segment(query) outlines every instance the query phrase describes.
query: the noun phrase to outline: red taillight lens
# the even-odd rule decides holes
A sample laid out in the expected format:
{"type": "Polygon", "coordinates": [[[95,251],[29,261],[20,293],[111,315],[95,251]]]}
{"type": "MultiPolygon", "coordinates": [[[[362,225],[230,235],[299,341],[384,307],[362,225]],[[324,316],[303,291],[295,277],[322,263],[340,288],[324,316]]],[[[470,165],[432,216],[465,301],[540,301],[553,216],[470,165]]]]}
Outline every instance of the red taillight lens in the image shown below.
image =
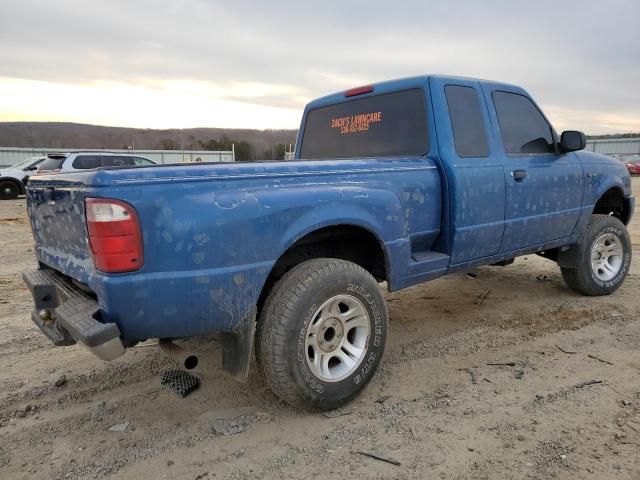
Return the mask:
{"type": "Polygon", "coordinates": [[[118,273],[139,270],[143,264],[143,256],[142,237],[138,217],[134,208],[125,202],[113,199],[95,198],[86,198],[85,204],[86,219],[90,246],[94,263],[96,269],[108,273],[118,273]]]}

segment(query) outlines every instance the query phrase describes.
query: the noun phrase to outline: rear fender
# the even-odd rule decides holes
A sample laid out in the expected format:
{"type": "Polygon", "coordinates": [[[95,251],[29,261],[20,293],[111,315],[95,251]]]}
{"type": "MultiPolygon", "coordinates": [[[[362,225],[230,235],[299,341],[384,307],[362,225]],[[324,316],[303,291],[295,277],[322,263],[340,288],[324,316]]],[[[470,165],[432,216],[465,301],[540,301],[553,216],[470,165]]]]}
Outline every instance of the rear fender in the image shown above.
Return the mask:
{"type": "Polygon", "coordinates": [[[343,224],[361,227],[371,232],[380,240],[386,239],[391,240],[406,236],[406,224],[404,208],[397,194],[391,191],[356,187],[337,187],[330,189],[324,189],[317,192],[317,206],[309,209],[292,223],[283,235],[279,250],[282,254],[299,239],[312,232],[321,228],[343,224]]]}
{"type": "MultiPolygon", "coordinates": [[[[386,256],[387,252],[378,232],[384,232],[392,238],[401,237],[405,224],[402,204],[396,195],[388,191],[370,190],[360,188],[341,187],[325,190],[316,197],[319,205],[308,210],[293,222],[285,232],[278,248],[279,253],[278,258],[282,255],[298,240],[308,234],[325,227],[343,225],[358,226],[372,233],[378,240],[386,256]],[[358,205],[355,199],[359,197],[368,197],[366,210],[358,205]]],[[[242,318],[233,331],[222,333],[223,357],[223,368],[240,382],[245,382],[248,375],[255,334],[257,310],[255,307],[242,318]]],[[[386,262],[387,269],[393,262],[386,262]]]]}
{"type": "Polygon", "coordinates": [[[325,198],[320,205],[307,211],[293,222],[286,231],[278,248],[279,253],[277,258],[284,254],[295,242],[314,231],[327,227],[346,225],[362,228],[376,237],[385,255],[385,266],[388,278],[392,278],[392,269],[398,264],[389,257],[394,254],[394,250],[388,248],[389,242],[406,237],[407,225],[403,204],[395,193],[389,191],[358,188],[341,188],[341,198],[329,199],[325,198]],[[366,210],[357,200],[358,196],[367,197],[366,210]]]}

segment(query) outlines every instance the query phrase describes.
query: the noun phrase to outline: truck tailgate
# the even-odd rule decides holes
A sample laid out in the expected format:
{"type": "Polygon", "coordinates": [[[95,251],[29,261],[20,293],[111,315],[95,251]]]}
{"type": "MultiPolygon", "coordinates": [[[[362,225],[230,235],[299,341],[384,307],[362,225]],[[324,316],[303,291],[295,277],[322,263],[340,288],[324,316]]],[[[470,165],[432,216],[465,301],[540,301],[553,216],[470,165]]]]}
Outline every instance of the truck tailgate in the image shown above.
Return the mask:
{"type": "Polygon", "coordinates": [[[37,257],[40,262],[60,272],[81,282],[86,283],[94,270],[87,234],[84,209],[85,190],[81,185],[70,185],[63,182],[50,180],[37,180],[30,182],[27,191],[27,207],[34,237],[37,257]]]}

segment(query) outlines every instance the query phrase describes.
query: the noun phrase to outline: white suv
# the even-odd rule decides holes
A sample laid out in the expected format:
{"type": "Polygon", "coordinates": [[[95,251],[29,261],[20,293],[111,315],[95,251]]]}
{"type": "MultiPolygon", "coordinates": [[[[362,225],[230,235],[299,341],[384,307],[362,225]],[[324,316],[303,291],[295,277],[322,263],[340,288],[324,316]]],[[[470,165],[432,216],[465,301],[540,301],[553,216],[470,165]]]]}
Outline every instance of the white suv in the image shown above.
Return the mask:
{"type": "Polygon", "coordinates": [[[27,180],[30,175],[34,174],[39,167],[48,157],[43,156],[31,157],[9,167],[4,167],[0,169],[0,200],[5,200],[14,199],[20,194],[25,192],[24,188],[27,180]]]}
{"type": "Polygon", "coordinates": [[[67,172],[105,167],[132,166],[148,166],[155,165],[155,162],[147,158],[130,154],[118,153],[94,152],[79,152],[72,152],[49,154],[45,160],[38,167],[38,172],[67,172]]]}

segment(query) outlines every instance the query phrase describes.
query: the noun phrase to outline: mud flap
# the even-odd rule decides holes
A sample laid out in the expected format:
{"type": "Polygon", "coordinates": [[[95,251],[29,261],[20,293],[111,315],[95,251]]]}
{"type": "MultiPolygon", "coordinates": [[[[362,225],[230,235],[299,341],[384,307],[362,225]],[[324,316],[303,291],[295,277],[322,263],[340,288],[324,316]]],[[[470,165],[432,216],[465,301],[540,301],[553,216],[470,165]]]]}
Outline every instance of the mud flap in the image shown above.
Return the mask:
{"type": "Polygon", "coordinates": [[[255,334],[257,309],[254,307],[248,314],[243,317],[234,331],[230,332],[223,332],[221,335],[223,350],[223,358],[222,365],[224,370],[233,375],[236,380],[242,383],[246,382],[248,376],[255,334]]]}
{"type": "Polygon", "coordinates": [[[557,257],[557,263],[560,267],[567,268],[577,268],[582,260],[584,253],[585,255],[583,242],[580,242],[567,250],[558,252],[557,257]]]}

